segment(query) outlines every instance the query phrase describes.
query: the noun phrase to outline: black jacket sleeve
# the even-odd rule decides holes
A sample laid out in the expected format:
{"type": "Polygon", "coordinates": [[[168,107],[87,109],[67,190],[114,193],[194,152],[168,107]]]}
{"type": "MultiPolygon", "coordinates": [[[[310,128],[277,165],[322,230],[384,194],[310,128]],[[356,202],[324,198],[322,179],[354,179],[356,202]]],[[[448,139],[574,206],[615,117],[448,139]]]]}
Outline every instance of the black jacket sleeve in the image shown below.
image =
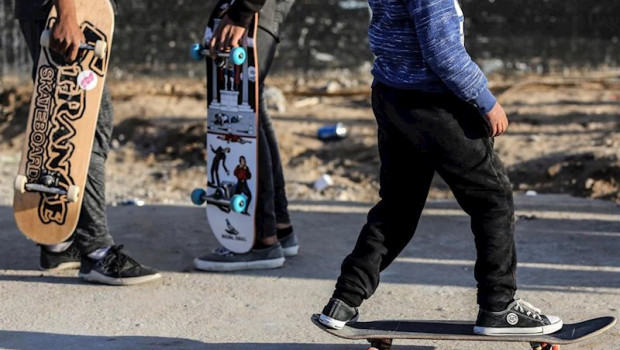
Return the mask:
{"type": "Polygon", "coordinates": [[[263,6],[267,0],[236,0],[231,6],[228,12],[229,18],[236,24],[241,25],[245,27],[249,24],[251,20],[253,15],[259,11],[263,6]]]}

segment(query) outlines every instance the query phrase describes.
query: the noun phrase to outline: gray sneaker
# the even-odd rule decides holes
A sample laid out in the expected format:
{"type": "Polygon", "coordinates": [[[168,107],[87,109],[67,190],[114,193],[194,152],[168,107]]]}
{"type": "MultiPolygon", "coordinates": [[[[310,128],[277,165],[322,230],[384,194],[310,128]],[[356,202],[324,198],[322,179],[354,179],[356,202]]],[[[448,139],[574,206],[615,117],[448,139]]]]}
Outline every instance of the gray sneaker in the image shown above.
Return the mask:
{"type": "Polygon", "coordinates": [[[245,270],[258,269],[272,269],[282,267],[284,263],[285,259],[282,247],[279,242],[269,247],[262,249],[253,249],[246,253],[241,254],[232,252],[223,247],[217,249],[213,252],[202,257],[194,259],[194,265],[197,269],[205,271],[214,271],[221,272],[245,270]]]}
{"type": "Polygon", "coordinates": [[[296,256],[298,253],[299,249],[299,245],[295,234],[294,233],[290,233],[290,234],[284,237],[279,239],[279,243],[281,244],[283,251],[285,257],[296,256]]]}
{"type": "Polygon", "coordinates": [[[322,312],[319,317],[319,322],[327,327],[338,330],[343,328],[348,323],[353,323],[357,321],[359,317],[359,312],[357,307],[352,307],[340,300],[335,298],[331,298],[326,306],[324,307],[322,312]]]}

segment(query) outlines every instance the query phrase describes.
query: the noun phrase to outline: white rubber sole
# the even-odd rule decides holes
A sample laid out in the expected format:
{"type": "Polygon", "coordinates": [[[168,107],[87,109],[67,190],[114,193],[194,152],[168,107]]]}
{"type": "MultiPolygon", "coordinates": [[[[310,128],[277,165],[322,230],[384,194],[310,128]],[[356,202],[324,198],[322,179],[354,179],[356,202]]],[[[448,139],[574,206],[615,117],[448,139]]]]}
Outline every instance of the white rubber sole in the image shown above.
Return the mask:
{"type": "Polygon", "coordinates": [[[266,269],[273,269],[282,267],[285,261],[284,257],[275,259],[247,262],[217,262],[200,260],[199,258],[194,259],[194,265],[196,269],[215,272],[225,272],[245,270],[266,269]]]}
{"type": "Polygon", "coordinates": [[[339,330],[343,328],[346,324],[348,322],[339,321],[332,318],[324,315],[325,314],[321,314],[319,317],[319,322],[325,326],[334,329],[339,330]]]}
{"type": "Polygon", "coordinates": [[[359,317],[359,312],[355,317],[350,320],[345,322],[334,319],[323,314],[320,314],[319,318],[319,322],[326,326],[327,327],[338,330],[342,329],[346,324],[351,323],[357,322],[357,321],[359,317]]]}
{"type": "Polygon", "coordinates": [[[78,269],[81,265],[82,264],[78,261],[74,261],[76,262],[68,262],[62,263],[57,266],[53,268],[44,268],[40,266],[39,267],[40,271],[51,272],[56,272],[66,270],[74,269],[78,269]]]}
{"type": "Polygon", "coordinates": [[[289,257],[298,255],[299,249],[299,245],[294,246],[285,248],[283,246],[283,253],[285,257],[289,257]]]}
{"type": "Polygon", "coordinates": [[[112,278],[108,276],[103,275],[94,270],[88,273],[79,273],[79,277],[87,282],[118,286],[135,285],[150,282],[156,280],[161,279],[161,274],[157,273],[156,274],[138,277],[120,279],[118,278],[112,278]]]}
{"type": "Polygon", "coordinates": [[[522,335],[526,336],[531,335],[542,335],[554,333],[562,328],[564,322],[560,321],[559,322],[545,326],[537,327],[520,328],[514,327],[499,328],[489,327],[484,327],[474,326],[474,333],[476,334],[492,336],[507,336],[522,335]]]}

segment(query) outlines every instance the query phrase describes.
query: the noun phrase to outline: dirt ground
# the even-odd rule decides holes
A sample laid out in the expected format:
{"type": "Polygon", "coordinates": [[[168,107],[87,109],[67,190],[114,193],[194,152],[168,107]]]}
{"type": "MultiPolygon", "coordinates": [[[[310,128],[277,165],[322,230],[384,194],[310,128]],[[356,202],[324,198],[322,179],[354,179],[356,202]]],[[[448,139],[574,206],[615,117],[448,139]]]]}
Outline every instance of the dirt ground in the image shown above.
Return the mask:
{"type": "MultiPolygon", "coordinates": [[[[497,150],[508,169],[515,192],[561,193],[620,202],[620,71],[607,71],[594,73],[559,76],[491,76],[490,85],[507,111],[511,122],[508,134],[495,139],[497,150]]],[[[378,156],[376,148],[376,128],[369,101],[369,75],[348,71],[335,71],[315,76],[281,76],[269,78],[269,105],[280,142],[289,199],[295,200],[332,200],[369,202],[377,199],[378,177],[378,156]],[[320,126],[342,121],[348,128],[348,137],[339,141],[325,143],[317,139],[316,132],[320,126]],[[330,175],[335,183],[323,191],[315,190],[312,183],[324,174],[330,175]]],[[[149,204],[173,204],[188,203],[191,190],[206,183],[205,148],[204,144],[206,107],[204,82],[198,79],[117,79],[109,81],[115,107],[115,127],[107,171],[107,199],[112,204],[122,204],[137,198],[149,204]]],[[[26,83],[13,83],[5,81],[0,86],[0,186],[12,189],[12,182],[17,170],[32,86],[26,83]]],[[[437,199],[451,196],[447,186],[437,178],[429,197],[437,199]]],[[[7,205],[12,201],[12,191],[4,191],[0,204],[7,205]]]]}

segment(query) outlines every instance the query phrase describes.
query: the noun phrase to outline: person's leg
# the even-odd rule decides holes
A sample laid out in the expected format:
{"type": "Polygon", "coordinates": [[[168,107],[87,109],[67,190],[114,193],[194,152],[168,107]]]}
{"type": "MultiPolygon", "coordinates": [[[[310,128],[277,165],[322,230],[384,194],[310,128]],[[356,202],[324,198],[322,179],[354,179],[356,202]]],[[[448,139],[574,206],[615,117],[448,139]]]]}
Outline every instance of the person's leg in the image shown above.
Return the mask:
{"type": "Polygon", "coordinates": [[[286,256],[293,256],[298,254],[299,246],[296,236],[293,231],[288,210],[288,202],[285,190],[285,184],[278,142],[273,123],[268,112],[266,99],[264,95],[265,86],[264,81],[270,70],[272,65],[277,46],[277,38],[269,31],[259,28],[257,35],[259,71],[259,123],[266,141],[270,159],[271,167],[262,166],[260,170],[271,171],[271,181],[265,184],[273,187],[273,207],[275,212],[276,222],[276,230],[278,238],[283,247],[286,256]]]}
{"type": "Polygon", "coordinates": [[[92,149],[86,184],[83,193],[83,198],[79,221],[74,235],[76,242],[83,254],[87,254],[101,248],[112,246],[114,242],[108,230],[105,196],[105,164],[108,154],[113,125],[113,113],[112,104],[109,92],[106,86],[103,93],[92,149]]]}
{"type": "Polygon", "coordinates": [[[434,172],[426,159],[423,139],[418,138],[417,126],[412,123],[403,128],[394,122],[399,119],[416,118],[399,91],[379,85],[373,89],[372,98],[373,109],[378,125],[378,145],[381,164],[380,175],[380,201],[368,213],[367,222],[362,229],[352,253],[345,258],[341,267],[341,273],[331,300],[322,312],[321,322],[336,329],[344,325],[347,319],[338,319],[338,309],[342,306],[339,301],[344,302],[349,308],[355,308],[374,293],[379,283],[380,272],[390,265],[414,235],[418,222],[426,200],[434,172]]]}
{"type": "Polygon", "coordinates": [[[515,300],[517,259],[514,238],[514,211],[512,189],[505,168],[493,148],[493,140],[487,137],[487,131],[476,109],[469,105],[455,98],[435,102],[435,111],[426,115],[432,128],[425,129],[425,133],[432,136],[432,158],[436,163],[435,168],[452,190],[459,204],[471,216],[471,229],[474,234],[477,256],[474,272],[478,285],[478,302],[480,308],[474,332],[481,334],[495,335],[508,334],[546,334],[554,332],[562,327],[561,318],[554,316],[542,315],[540,310],[521,300],[515,300]]]}
{"type": "Polygon", "coordinates": [[[258,178],[258,189],[256,215],[257,241],[255,245],[262,246],[269,246],[277,243],[276,226],[276,221],[274,205],[274,200],[273,175],[271,171],[272,166],[269,148],[263,129],[259,127],[258,144],[258,165],[259,169],[258,178]]]}
{"type": "Polygon", "coordinates": [[[32,79],[34,80],[35,78],[38,62],[40,50],[40,36],[42,32],[45,28],[45,20],[31,21],[19,20],[21,31],[29,51],[33,64],[31,72],[32,79]]]}
{"type": "Polygon", "coordinates": [[[433,139],[432,151],[438,173],[450,187],[460,205],[471,217],[471,228],[474,234],[477,253],[477,259],[474,272],[478,285],[478,303],[483,307],[492,310],[502,310],[512,302],[516,289],[516,251],[514,241],[514,211],[511,185],[501,161],[493,149],[493,139],[488,138],[481,118],[475,108],[455,98],[438,101],[435,113],[424,116],[438,122],[426,131],[433,139]]]}

